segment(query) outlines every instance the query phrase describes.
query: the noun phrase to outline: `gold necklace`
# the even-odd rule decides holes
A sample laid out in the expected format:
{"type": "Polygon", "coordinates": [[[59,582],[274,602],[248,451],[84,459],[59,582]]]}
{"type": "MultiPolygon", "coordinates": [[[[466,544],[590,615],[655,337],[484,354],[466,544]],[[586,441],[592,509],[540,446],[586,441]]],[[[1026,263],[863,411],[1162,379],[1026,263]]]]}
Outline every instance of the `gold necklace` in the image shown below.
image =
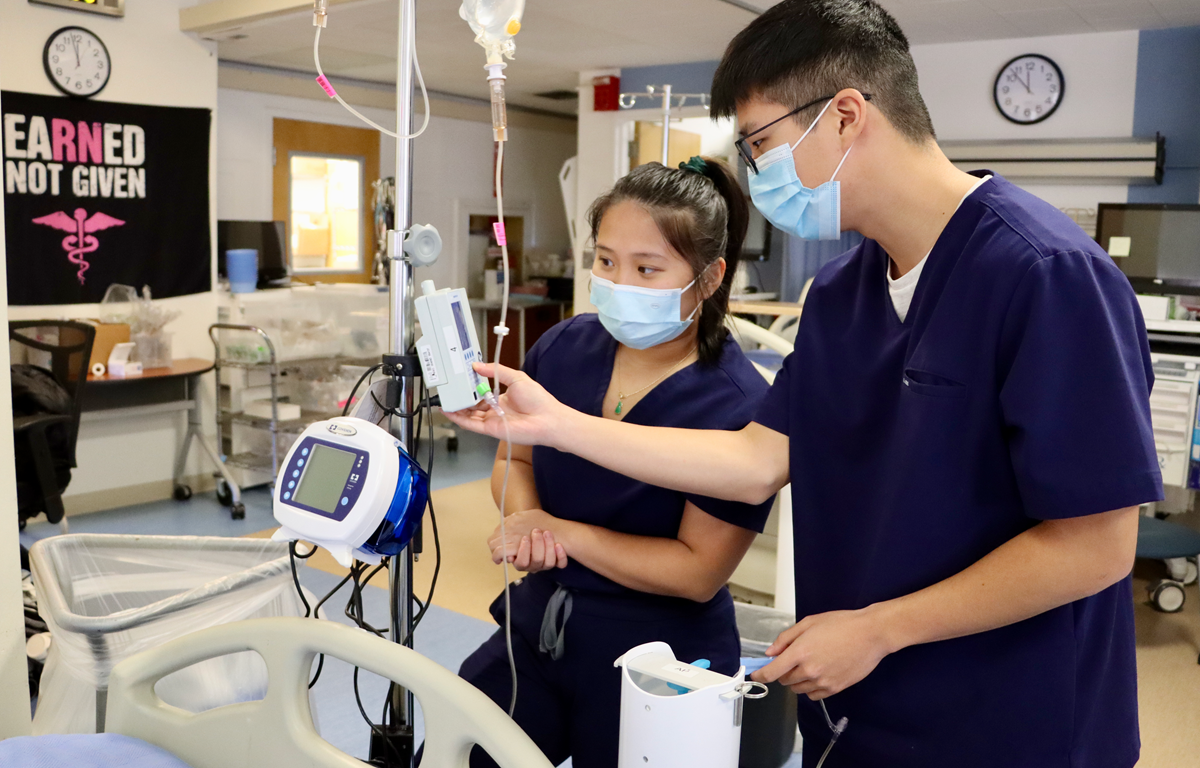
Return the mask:
{"type": "Polygon", "coordinates": [[[614,411],[614,415],[621,415],[624,399],[638,394],[646,390],[655,385],[672,373],[685,361],[692,355],[697,347],[692,347],[680,360],[664,373],[644,387],[629,393],[625,393],[621,391],[621,364],[618,351],[616,358],[618,385],[618,402],[614,411]]]}

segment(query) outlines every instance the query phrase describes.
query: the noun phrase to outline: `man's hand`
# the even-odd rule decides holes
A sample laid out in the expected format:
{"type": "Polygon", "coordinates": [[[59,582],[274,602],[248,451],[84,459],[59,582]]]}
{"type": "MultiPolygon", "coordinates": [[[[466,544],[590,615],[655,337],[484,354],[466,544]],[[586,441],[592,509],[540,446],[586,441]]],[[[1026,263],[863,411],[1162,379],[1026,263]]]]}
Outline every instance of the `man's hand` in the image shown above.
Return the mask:
{"type": "Polygon", "coordinates": [[[838,693],[865,678],[891,650],[886,645],[884,635],[869,608],[857,611],[838,611],[810,616],[781,634],[766,651],[768,656],[774,656],[775,660],[752,675],[752,679],[759,682],[779,682],[798,694],[805,694],[812,700],[817,701],[838,693]]]}
{"type": "MultiPolygon", "coordinates": [[[[498,399],[508,419],[508,432],[500,414],[485,403],[481,403],[474,408],[445,414],[449,420],[466,430],[523,445],[553,445],[557,436],[561,435],[573,410],[561,404],[540,385],[523,372],[499,366],[499,381],[507,389],[498,399]]],[[[474,369],[481,376],[490,377],[496,368],[494,364],[475,363],[474,369]]]]}
{"type": "Polygon", "coordinates": [[[505,519],[505,535],[501,536],[499,525],[488,540],[494,563],[500,564],[506,559],[520,570],[531,573],[565,567],[568,563],[565,547],[556,539],[548,527],[564,523],[538,508],[515,513],[505,519]]]}

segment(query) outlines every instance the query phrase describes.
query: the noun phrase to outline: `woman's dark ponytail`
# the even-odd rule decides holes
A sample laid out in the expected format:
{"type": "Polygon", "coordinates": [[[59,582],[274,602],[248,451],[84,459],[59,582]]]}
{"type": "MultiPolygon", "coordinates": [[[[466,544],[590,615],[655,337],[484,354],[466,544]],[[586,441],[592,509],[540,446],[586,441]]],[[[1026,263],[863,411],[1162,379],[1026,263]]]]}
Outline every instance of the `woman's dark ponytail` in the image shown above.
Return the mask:
{"type": "Polygon", "coordinates": [[[728,332],[724,324],[728,308],[730,289],[738,265],[749,218],[748,202],[735,173],[725,162],[712,158],[694,157],[676,169],[669,169],[658,163],[649,163],[638,167],[617,182],[613,189],[596,200],[588,211],[593,241],[605,212],[615,204],[627,200],[636,202],[648,210],[667,242],[688,261],[698,282],[692,290],[708,289],[712,286],[709,268],[720,258],[725,258],[726,270],[721,283],[703,303],[697,318],[698,359],[702,365],[712,365],[719,361],[728,332]]]}
{"type": "Polygon", "coordinates": [[[728,308],[731,285],[739,264],[743,243],[747,232],[749,215],[748,202],[735,174],[725,163],[709,158],[702,158],[704,165],[703,175],[712,181],[718,193],[725,203],[726,212],[724,257],[726,268],[721,284],[705,301],[698,320],[698,340],[701,360],[716,362],[727,334],[724,323],[728,308]]]}

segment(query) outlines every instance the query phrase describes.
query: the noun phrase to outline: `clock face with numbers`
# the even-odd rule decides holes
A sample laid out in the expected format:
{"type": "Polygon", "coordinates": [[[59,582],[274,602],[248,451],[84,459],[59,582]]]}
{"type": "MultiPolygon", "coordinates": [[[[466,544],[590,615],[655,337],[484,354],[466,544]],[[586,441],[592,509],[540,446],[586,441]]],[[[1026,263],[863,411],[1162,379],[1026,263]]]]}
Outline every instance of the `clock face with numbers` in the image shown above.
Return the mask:
{"type": "Polygon", "coordinates": [[[1014,58],[1005,65],[997,76],[994,85],[994,101],[1001,114],[1012,122],[1026,125],[1041,122],[1054,113],[1061,103],[1064,89],[1064,78],[1061,70],[1055,62],[1044,56],[1036,54],[1028,54],[1014,58]]]}
{"type": "Polygon", "coordinates": [[[43,59],[45,71],[50,80],[60,91],[69,96],[82,97],[93,96],[105,87],[110,76],[111,61],[107,49],[98,36],[83,27],[72,26],[60,29],[52,34],[45,45],[43,59]]]}

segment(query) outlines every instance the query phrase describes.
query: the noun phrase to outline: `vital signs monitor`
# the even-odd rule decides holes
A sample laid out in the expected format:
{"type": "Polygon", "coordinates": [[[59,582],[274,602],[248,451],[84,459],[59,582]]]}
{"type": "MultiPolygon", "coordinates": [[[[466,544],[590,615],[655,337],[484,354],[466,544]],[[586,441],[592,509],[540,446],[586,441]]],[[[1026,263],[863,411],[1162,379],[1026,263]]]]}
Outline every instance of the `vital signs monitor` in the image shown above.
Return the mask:
{"type": "Polygon", "coordinates": [[[273,514],[282,527],[271,537],[276,540],[305,540],[326,548],[343,566],[349,567],[353,559],[376,564],[385,556],[398,555],[414,533],[428,501],[428,477],[391,433],[367,421],[351,417],[339,417],[310,424],[289,450],[275,485],[273,514]]]}

